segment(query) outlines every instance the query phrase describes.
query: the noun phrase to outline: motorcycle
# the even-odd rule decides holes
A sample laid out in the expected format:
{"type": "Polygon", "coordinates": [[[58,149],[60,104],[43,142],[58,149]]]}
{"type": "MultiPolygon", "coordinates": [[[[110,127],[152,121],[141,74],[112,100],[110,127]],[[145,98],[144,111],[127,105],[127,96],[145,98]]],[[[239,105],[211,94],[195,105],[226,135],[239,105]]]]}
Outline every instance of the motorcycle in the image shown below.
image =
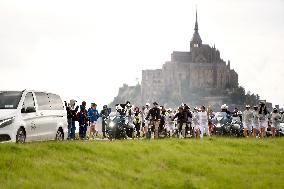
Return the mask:
{"type": "Polygon", "coordinates": [[[105,120],[107,124],[106,133],[109,140],[118,139],[126,139],[127,137],[127,126],[125,122],[125,116],[119,114],[115,112],[114,112],[110,114],[108,119],[106,120],[105,120]]]}
{"type": "Polygon", "coordinates": [[[281,121],[280,126],[278,133],[278,136],[281,136],[279,137],[284,136],[284,122],[282,122],[281,121]]]}
{"type": "Polygon", "coordinates": [[[232,119],[230,127],[230,136],[236,136],[238,137],[243,136],[243,128],[242,123],[239,117],[232,117],[232,119]]]}
{"type": "Polygon", "coordinates": [[[228,135],[230,134],[231,126],[231,119],[226,112],[217,112],[212,120],[213,126],[213,134],[215,135],[219,135],[223,136],[224,135],[228,135]]]}

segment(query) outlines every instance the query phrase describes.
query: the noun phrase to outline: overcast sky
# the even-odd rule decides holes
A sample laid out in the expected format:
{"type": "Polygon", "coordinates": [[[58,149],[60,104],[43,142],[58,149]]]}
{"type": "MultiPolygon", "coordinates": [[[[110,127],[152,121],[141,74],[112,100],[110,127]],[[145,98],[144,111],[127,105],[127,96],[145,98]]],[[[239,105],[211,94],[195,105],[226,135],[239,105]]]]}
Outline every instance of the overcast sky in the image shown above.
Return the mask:
{"type": "Polygon", "coordinates": [[[142,69],[152,69],[161,68],[163,63],[170,60],[171,51],[190,51],[190,40],[194,31],[195,9],[197,4],[198,12],[199,32],[203,42],[219,49],[223,60],[231,60],[231,67],[235,69],[239,75],[239,82],[246,90],[259,94],[262,98],[284,106],[284,9],[284,0],[238,0],[234,1],[226,0],[197,0],[103,0],[99,1],[91,0],[72,1],[68,0],[50,0],[46,1],[34,0],[0,0],[0,90],[13,90],[34,89],[58,93],[65,99],[87,100],[88,103],[95,102],[101,107],[114,99],[123,83],[134,84],[141,79],[142,69]]]}

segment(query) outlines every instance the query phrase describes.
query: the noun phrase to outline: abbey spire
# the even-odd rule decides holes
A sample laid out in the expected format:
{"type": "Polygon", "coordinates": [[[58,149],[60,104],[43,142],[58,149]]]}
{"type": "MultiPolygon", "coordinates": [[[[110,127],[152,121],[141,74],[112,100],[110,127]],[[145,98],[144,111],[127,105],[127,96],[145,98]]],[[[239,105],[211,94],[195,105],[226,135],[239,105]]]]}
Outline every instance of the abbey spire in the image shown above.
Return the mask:
{"type": "Polygon", "coordinates": [[[196,11],[196,16],[195,27],[194,31],[195,29],[195,32],[198,32],[198,26],[197,13],[197,9],[196,11]]]}
{"type": "Polygon", "coordinates": [[[202,41],[198,31],[198,24],[197,13],[197,9],[196,12],[196,18],[194,32],[193,36],[191,40],[190,45],[191,49],[194,47],[200,47],[202,45],[202,41]]]}

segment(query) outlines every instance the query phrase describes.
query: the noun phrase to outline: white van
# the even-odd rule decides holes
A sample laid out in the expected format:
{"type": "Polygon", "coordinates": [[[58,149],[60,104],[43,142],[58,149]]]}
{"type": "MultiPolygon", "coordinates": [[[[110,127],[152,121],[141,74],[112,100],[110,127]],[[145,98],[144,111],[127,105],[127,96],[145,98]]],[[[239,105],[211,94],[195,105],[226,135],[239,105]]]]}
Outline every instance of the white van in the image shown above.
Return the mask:
{"type": "Polygon", "coordinates": [[[67,128],[67,114],[62,102],[61,97],[55,94],[37,91],[29,91],[25,90],[23,91],[0,91],[0,142],[12,142],[23,143],[27,141],[52,140],[64,140],[67,136],[68,129],[67,128]]]}

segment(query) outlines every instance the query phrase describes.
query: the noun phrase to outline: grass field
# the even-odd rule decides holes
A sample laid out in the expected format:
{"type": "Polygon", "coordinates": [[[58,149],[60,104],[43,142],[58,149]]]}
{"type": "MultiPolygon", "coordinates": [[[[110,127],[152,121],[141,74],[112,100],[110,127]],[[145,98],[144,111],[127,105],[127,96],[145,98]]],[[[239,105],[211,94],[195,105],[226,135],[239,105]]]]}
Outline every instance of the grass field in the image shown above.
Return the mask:
{"type": "Polygon", "coordinates": [[[207,138],[203,140],[169,140],[147,141],[143,140],[103,142],[95,141],[50,142],[32,143],[23,145],[5,144],[0,144],[0,188],[105,188],[109,189],[114,188],[217,188],[284,188],[284,138],[259,140],[253,139],[207,138]]]}

